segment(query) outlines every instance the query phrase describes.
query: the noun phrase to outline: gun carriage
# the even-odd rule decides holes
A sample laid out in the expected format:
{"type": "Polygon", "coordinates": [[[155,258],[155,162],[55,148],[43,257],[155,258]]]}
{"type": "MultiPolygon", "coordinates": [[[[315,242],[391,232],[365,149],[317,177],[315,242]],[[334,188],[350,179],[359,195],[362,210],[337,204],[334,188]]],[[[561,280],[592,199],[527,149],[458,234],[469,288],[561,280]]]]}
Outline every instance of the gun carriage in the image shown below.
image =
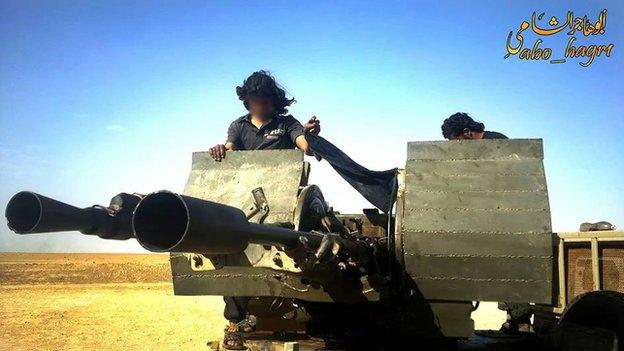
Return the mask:
{"type": "Polygon", "coordinates": [[[593,283],[589,290],[600,290],[608,280],[610,290],[624,291],[622,279],[601,278],[598,244],[606,242],[615,250],[616,269],[624,264],[623,232],[596,232],[592,236],[552,232],[541,140],[507,140],[408,142],[406,165],[397,175],[396,206],[389,214],[370,207],[359,214],[343,214],[329,206],[318,186],[308,184],[310,167],[299,150],[233,151],[221,162],[214,162],[206,152],[194,152],[191,172],[182,195],[163,190],[145,195],[121,193],[113,198],[109,207],[95,206],[83,210],[32,192],[20,192],[11,199],[5,211],[9,227],[19,235],[73,230],[107,239],[136,239],[147,251],[169,252],[175,295],[259,296],[255,309],[261,328],[277,330],[303,330],[312,335],[348,335],[366,339],[370,332],[430,339],[472,337],[475,326],[470,316],[479,301],[500,301],[536,304],[536,326],[546,330],[556,327],[556,317],[579,291],[570,288],[566,244],[586,238],[591,247],[593,283]]]}

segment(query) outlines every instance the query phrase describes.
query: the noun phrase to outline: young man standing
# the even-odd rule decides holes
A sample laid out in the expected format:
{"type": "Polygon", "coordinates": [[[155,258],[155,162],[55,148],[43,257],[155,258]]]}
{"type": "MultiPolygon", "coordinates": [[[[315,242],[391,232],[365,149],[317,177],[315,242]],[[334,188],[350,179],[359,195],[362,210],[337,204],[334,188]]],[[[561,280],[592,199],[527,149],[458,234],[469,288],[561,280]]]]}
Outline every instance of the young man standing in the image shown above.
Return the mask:
{"type": "Polygon", "coordinates": [[[210,154],[215,160],[219,161],[225,157],[228,150],[290,149],[298,148],[309,154],[309,147],[304,135],[305,131],[316,134],[320,133],[320,120],[313,116],[304,126],[292,116],[287,114],[287,107],[296,100],[286,98],[285,92],[268,72],[259,71],[254,73],[245,80],[242,86],[236,88],[237,95],[249,113],[233,121],[229,126],[226,144],[218,144],[210,149],[210,154]]]}
{"type": "MultiPolygon", "coordinates": [[[[308,133],[318,134],[320,130],[320,121],[313,116],[304,126],[288,113],[287,107],[296,100],[287,98],[284,89],[279,86],[271,75],[265,71],[258,71],[249,76],[235,91],[249,113],[233,121],[229,126],[226,144],[217,144],[209,150],[211,155],[217,162],[226,157],[226,152],[232,150],[250,150],[291,149],[298,148],[309,154],[310,148],[303,134],[308,133]]],[[[224,317],[230,321],[224,336],[224,347],[228,349],[245,349],[243,333],[253,332],[255,328],[255,323],[247,317],[247,307],[250,297],[227,297],[223,297],[225,302],[224,317]]]]}

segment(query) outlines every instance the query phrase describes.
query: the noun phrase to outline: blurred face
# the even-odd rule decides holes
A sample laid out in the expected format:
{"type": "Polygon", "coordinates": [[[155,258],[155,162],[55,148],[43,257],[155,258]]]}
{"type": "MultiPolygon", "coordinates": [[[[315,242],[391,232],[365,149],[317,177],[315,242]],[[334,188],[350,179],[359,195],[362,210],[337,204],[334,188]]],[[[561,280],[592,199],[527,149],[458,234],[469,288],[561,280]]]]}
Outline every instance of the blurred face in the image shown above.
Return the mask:
{"type": "Polygon", "coordinates": [[[473,139],[477,139],[480,137],[476,134],[478,133],[473,132],[468,129],[464,129],[462,133],[456,134],[450,137],[449,140],[458,140],[473,139]]]}
{"type": "Polygon", "coordinates": [[[254,116],[261,118],[269,118],[274,112],[274,108],[271,100],[267,98],[250,98],[248,102],[249,112],[254,116]]]}

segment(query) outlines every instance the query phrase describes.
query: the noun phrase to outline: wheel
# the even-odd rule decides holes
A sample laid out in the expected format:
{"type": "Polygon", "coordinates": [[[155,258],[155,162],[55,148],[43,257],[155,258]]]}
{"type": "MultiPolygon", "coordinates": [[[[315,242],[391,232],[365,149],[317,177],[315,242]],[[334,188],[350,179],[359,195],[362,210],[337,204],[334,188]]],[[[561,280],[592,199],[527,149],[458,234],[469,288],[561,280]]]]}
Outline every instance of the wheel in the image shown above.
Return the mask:
{"type": "Polygon", "coordinates": [[[624,350],[624,293],[612,291],[594,291],[582,294],[574,298],[564,311],[557,326],[551,335],[553,348],[557,350],[578,350],[582,349],[603,350],[613,350],[614,344],[619,344],[618,350],[624,350]],[[613,340],[615,335],[618,341],[613,340]]]}

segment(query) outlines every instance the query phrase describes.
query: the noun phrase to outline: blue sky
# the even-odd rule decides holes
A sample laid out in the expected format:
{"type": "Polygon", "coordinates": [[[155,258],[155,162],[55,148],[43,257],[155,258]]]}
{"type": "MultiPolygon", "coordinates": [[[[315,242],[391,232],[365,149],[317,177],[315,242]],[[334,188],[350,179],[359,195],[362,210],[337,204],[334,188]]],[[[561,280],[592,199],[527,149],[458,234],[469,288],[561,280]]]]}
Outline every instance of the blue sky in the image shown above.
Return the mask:
{"type": "MultiPolygon", "coordinates": [[[[302,121],[315,114],[323,121],[323,135],[370,169],[384,169],[404,165],[406,141],[440,139],[440,125],[444,117],[461,110],[484,122],[487,129],[499,131],[515,138],[543,138],[553,224],[555,231],[575,230],[582,221],[610,220],[624,227],[624,142],[623,73],[624,3],[616,1],[605,2],[469,1],[464,2],[258,1],[144,2],[108,1],[1,1],[0,6],[0,205],[3,209],[12,194],[26,188],[81,206],[106,203],[117,192],[147,192],[158,189],[182,190],[190,167],[191,153],[223,141],[230,121],[246,112],[235,96],[235,86],[254,70],[269,69],[298,101],[290,112],[302,121]],[[562,64],[504,59],[507,34],[536,11],[564,19],[566,11],[595,20],[603,7],[608,10],[606,34],[587,38],[577,34],[577,44],[615,44],[610,58],[598,57],[588,69],[578,66],[579,59],[562,64]]],[[[135,243],[104,242],[74,234],[15,236],[4,225],[0,226],[0,250],[109,251],[140,251],[135,243]]],[[[359,211],[366,203],[325,164],[313,162],[312,181],[320,185],[329,201],[343,211],[359,211]]],[[[553,58],[560,58],[569,35],[563,33],[545,38],[543,46],[553,47],[553,58]]],[[[527,32],[525,41],[531,45],[537,37],[527,32]]]]}

